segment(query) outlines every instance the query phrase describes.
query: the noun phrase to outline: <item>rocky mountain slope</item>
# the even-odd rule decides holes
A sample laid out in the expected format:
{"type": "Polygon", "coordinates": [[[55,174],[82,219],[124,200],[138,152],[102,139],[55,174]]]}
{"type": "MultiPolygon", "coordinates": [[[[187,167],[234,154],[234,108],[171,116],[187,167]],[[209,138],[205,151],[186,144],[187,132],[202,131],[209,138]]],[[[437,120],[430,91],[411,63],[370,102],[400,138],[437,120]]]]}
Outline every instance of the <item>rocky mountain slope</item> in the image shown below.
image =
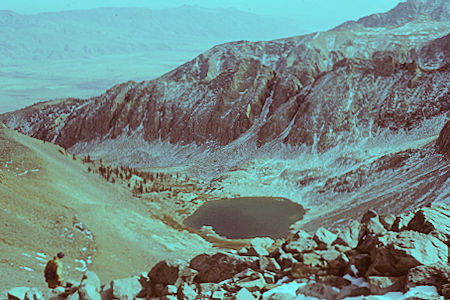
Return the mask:
{"type": "Polygon", "coordinates": [[[306,205],[310,211],[302,221],[314,231],[326,217],[328,226],[350,220],[372,207],[379,207],[383,213],[399,213],[408,208],[437,200],[448,201],[449,164],[430,145],[448,119],[450,107],[450,66],[449,62],[450,22],[445,13],[436,13],[436,7],[447,7],[447,1],[415,1],[411,0],[386,13],[367,17],[386,21],[368,25],[364,18],[355,23],[348,23],[330,31],[266,42],[235,42],[216,46],[174,70],[152,81],[122,83],[115,86],[102,95],[88,99],[68,99],[41,103],[0,117],[8,127],[37,138],[55,143],[72,152],[138,168],[153,166],[183,166],[190,174],[210,181],[210,188],[219,196],[281,196],[306,205]]]}
{"type": "Polygon", "coordinates": [[[186,144],[193,143],[226,145],[251,132],[255,135],[258,147],[275,140],[292,145],[315,145],[320,150],[327,150],[340,143],[354,141],[371,135],[384,128],[409,130],[418,126],[422,120],[443,114],[450,109],[448,85],[449,79],[449,20],[426,15],[427,11],[417,10],[412,21],[394,27],[376,28],[361,26],[364,22],[331,31],[269,42],[237,42],[217,46],[156,80],[138,83],[130,82],[117,85],[101,96],[86,100],[70,99],[63,102],[42,104],[2,116],[2,120],[10,127],[32,136],[51,141],[68,149],[79,146],[83,143],[99,143],[95,140],[113,140],[122,135],[142,134],[144,141],[160,140],[186,144]]]}
{"type": "MultiPolygon", "coordinates": [[[[106,181],[96,173],[88,172],[88,167],[79,158],[74,157],[58,146],[27,137],[10,130],[0,123],[0,225],[0,286],[2,290],[25,284],[33,286],[43,290],[45,283],[42,276],[46,261],[52,258],[58,251],[66,252],[63,274],[67,280],[79,281],[83,272],[88,268],[97,272],[102,281],[106,281],[127,276],[146,269],[145,265],[151,266],[160,260],[170,257],[175,258],[192,257],[211,248],[211,244],[205,241],[198,236],[184,231],[178,231],[160,220],[166,213],[174,216],[174,212],[165,212],[157,199],[148,202],[137,199],[125,185],[115,184],[106,181]],[[159,217],[151,217],[154,213],[159,217]]],[[[165,199],[171,197],[165,194],[165,199]]]]}

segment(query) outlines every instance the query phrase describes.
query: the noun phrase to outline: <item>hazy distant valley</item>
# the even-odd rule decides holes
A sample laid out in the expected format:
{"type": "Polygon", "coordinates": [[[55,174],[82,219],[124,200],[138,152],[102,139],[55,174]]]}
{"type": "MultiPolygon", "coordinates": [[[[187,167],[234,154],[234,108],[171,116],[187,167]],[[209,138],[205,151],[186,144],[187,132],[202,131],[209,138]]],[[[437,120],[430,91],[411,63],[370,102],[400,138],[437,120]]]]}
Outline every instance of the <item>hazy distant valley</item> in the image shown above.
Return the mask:
{"type": "MultiPolygon", "coordinates": [[[[205,251],[209,253],[246,246],[247,250],[235,254],[241,258],[259,256],[259,273],[274,279],[294,278],[298,281],[316,276],[352,274],[370,282],[370,293],[381,294],[387,291],[377,289],[373,277],[401,277],[401,285],[391,291],[405,293],[410,287],[412,268],[432,265],[443,271],[444,251],[449,244],[450,164],[450,14],[448,1],[422,1],[408,0],[390,11],[346,23],[328,31],[264,41],[279,33],[270,22],[263,22],[268,29],[261,30],[259,17],[237,14],[227,21],[217,16],[227,11],[208,12],[190,7],[158,12],[154,19],[144,21],[149,11],[106,9],[78,13],[88,19],[86,26],[99,28],[95,35],[103,35],[112,23],[119,22],[121,30],[104,36],[101,45],[86,42],[67,14],[80,18],[77,12],[47,15],[47,19],[61,20],[61,33],[81,39],[67,46],[53,45],[55,50],[24,59],[37,49],[48,50],[38,38],[27,44],[14,43],[0,49],[4,54],[5,80],[0,86],[0,100],[29,99],[22,94],[38,94],[33,101],[51,94],[48,88],[71,92],[70,96],[37,104],[0,115],[1,131],[0,183],[7,187],[0,192],[5,201],[2,214],[16,224],[27,224],[51,242],[44,229],[50,225],[26,205],[42,207],[41,201],[55,202],[50,220],[59,219],[68,232],[58,233],[57,245],[64,248],[64,238],[73,241],[70,255],[79,259],[68,264],[73,268],[81,262],[98,273],[103,283],[147,270],[163,257],[189,259],[205,251]],[[218,236],[207,227],[199,231],[185,226],[182,222],[204,203],[220,199],[239,197],[282,197],[304,206],[305,216],[293,226],[287,238],[275,241],[263,254],[249,239],[233,240],[218,236]],[[434,263],[409,261],[414,254],[404,250],[388,254],[378,249],[393,249],[397,235],[419,235],[425,239],[436,239],[437,255],[429,254],[434,263]],[[163,39],[158,34],[166,13],[177,14],[187,10],[212,25],[207,28],[201,23],[181,18],[163,39]],[[292,254],[291,264],[266,274],[262,257],[269,257],[283,266],[285,255],[292,254]],[[408,253],[405,265],[386,268],[376,263],[393,263],[379,257],[398,255],[403,251],[408,253]],[[247,41],[213,44],[239,36],[242,26],[249,26],[247,41]],[[330,256],[344,254],[349,258],[323,266],[330,256]],[[128,255],[136,250],[145,252],[145,264],[128,255]],[[324,228],[332,230],[333,242],[324,242],[321,235],[324,228]],[[26,204],[23,214],[11,204],[23,198],[26,204]],[[108,237],[115,232],[119,243],[110,246],[108,237]],[[221,37],[216,34],[222,26],[232,26],[221,37]],[[84,252],[75,251],[77,242],[86,244],[84,252]],[[129,45],[116,38],[131,35],[129,45]],[[109,266],[111,260],[119,262],[122,269],[109,266]],[[134,24],[128,14],[142,16],[134,24]],[[86,16],[102,14],[108,21],[86,16]],[[51,75],[34,84],[46,72],[51,75]],[[363,256],[366,263],[354,262],[363,256]],[[318,264],[310,255],[320,257],[318,264]],[[74,226],[79,220],[85,227],[74,226]],[[145,247],[159,249],[146,252],[145,247]]],[[[38,271],[43,262],[26,260],[12,250],[29,238],[27,231],[17,226],[14,242],[8,245],[10,234],[3,234],[2,246],[12,257],[1,262],[14,274],[13,283],[26,273],[34,285],[39,285],[39,276],[23,267],[38,271]],[[16,259],[22,263],[20,269],[12,263],[16,259]]],[[[39,15],[30,19],[4,12],[15,26],[40,22],[39,15]]],[[[263,278],[265,288],[249,289],[255,298],[268,299],[269,279],[263,278]]],[[[35,253],[47,252],[44,245],[38,247],[27,241],[26,250],[35,253]]],[[[339,285],[337,294],[322,296],[328,299],[344,299],[343,287],[339,285]]],[[[240,270],[226,291],[234,297],[240,270]]],[[[446,276],[441,275],[436,292],[445,293],[446,276]]],[[[419,247],[412,237],[407,247],[419,247]]],[[[153,282],[151,287],[154,296],[159,295],[153,282]]],[[[26,102],[13,102],[18,108],[26,102]]]]}
{"type": "Polygon", "coordinates": [[[185,6],[180,8],[160,10],[125,8],[110,8],[31,15],[22,15],[9,11],[0,11],[0,61],[2,81],[0,85],[0,112],[12,111],[39,101],[63,97],[90,97],[100,94],[116,83],[130,80],[141,81],[155,78],[191,59],[216,44],[238,40],[267,40],[301,34],[305,30],[302,22],[263,17],[230,9],[208,9],[192,6],[185,6]]]}

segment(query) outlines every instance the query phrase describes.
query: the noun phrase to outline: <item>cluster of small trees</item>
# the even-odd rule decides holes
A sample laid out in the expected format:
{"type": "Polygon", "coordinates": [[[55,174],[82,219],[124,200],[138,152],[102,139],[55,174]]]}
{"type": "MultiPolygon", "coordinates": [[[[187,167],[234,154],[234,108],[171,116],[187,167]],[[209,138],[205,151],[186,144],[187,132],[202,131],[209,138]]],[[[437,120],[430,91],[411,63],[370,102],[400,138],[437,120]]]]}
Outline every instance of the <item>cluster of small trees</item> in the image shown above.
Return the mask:
{"type": "Polygon", "coordinates": [[[134,168],[120,166],[120,167],[103,164],[101,159],[97,162],[93,161],[88,154],[82,161],[89,164],[88,171],[97,173],[104,177],[108,182],[115,183],[117,182],[126,183],[133,193],[138,194],[167,191],[176,192],[173,187],[184,182],[190,181],[188,177],[181,178],[181,174],[178,172],[174,174],[159,172],[148,172],[140,171],[134,168]]]}

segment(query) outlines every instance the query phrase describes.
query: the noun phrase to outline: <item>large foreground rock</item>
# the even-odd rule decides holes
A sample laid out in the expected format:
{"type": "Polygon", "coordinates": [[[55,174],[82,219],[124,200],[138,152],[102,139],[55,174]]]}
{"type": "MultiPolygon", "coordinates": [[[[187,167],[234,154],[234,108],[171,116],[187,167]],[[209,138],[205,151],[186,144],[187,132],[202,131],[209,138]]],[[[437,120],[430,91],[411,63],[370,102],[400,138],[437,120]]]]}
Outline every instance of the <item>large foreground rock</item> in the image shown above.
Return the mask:
{"type": "Polygon", "coordinates": [[[375,243],[370,253],[372,262],[365,276],[402,276],[408,274],[409,269],[422,265],[446,265],[448,262],[448,246],[434,236],[412,231],[405,231],[398,233],[389,233],[382,237],[374,238],[375,243]]]}
{"type": "Polygon", "coordinates": [[[216,283],[232,277],[237,274],[248,268],[258,270],[259,266],[258,259],[254,257],[243,257],[238,255],[227,253],[217,253],[213,255],[205,254],[201,254],[193,258],[190,263],[190,268],[198,271],[198,275],[195,277],[195,281],[199,283],[206,282],[216,283]]]}
{"type": "Polygon", "coordinates": [[[148,278],[149,278],[152,284],[174,285],[181,276],[182,272],[187,268],[188,264],[186,261],[178,260],[163,260],[156,264],[151,270],[148,274],[148,278]]]}
{"type": "Polygon", "coordinates": [[[436,286],[439,293],[442,293],[442,289],[443,285],[449,282],[450,276],[450,265],[432,265],[430,266],[420,266],[410,269],[407,276],[406,283],[406,288],[411,288],[417,286],[431,285],[436,286]]]}
{"type": "Polygon", "coordinates": [[[433,204],[428,207],[423,207],[416,211],[413,217],[408,224],[405,229],[407,230],[411,230],[427,234],[431,233],[437,237],[442,241],[449,245],[448,241],[450,236],[450,208],[448,205],[440,204],[433,204]]]}

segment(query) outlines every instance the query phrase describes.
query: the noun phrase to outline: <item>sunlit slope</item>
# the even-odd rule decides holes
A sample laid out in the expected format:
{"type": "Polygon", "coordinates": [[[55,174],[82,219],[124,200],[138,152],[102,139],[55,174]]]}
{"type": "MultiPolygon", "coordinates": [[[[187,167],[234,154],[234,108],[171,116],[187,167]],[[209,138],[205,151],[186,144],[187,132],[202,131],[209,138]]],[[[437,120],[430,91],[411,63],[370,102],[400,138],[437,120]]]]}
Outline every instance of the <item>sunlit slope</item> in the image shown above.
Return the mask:
{"type": "Polygon", "coordinates": [[[150,266],[163,258],[178,257],[188,257],[205,250],[210,246],[196,236],[179,232],[152,218],[148,207],[119,186],[108,183],[99,176],[87,172],[87,167],[57,146],[18,134],[6,128],[0,122],[0,271],[0,288],[5,289],[10,287],[27,285],[43,287],[42,271],[46,260],[59,251],[65,251],[66,277],[79,281],[85,263],[93,262],[88,268],[97,272],[103,282],[115,278],[119,278],[149,270],[150,266]]]}

